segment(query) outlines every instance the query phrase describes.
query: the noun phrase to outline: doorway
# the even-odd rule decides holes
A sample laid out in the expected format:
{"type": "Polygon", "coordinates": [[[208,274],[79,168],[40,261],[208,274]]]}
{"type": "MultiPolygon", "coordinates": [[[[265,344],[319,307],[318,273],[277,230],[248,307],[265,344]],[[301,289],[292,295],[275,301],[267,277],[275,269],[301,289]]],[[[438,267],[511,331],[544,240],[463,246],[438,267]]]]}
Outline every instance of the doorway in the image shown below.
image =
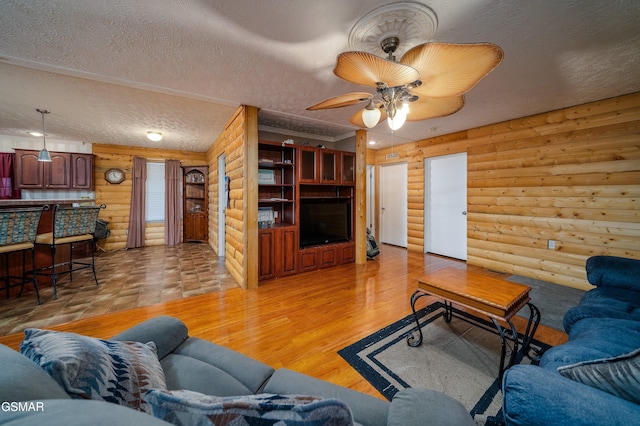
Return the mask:
{"type": "Polygon", "coordinates": [[[390,244],[406,248],[407,247],[408,237],[407,215],[408,215],[407,197],[408,163],[397,163],[399,164],[388,165],[380,167],[380,197],[381,209],[380,213],[381,235],[380,239],[382,243],[390,244]]]}
{"type": "Polygon", "coordinates": [[[425,159],[425,185],[426,189],[425,198],[425,252],[437,254],[462,260],[467,260],[467,153],[460,153],[425,159]]]}

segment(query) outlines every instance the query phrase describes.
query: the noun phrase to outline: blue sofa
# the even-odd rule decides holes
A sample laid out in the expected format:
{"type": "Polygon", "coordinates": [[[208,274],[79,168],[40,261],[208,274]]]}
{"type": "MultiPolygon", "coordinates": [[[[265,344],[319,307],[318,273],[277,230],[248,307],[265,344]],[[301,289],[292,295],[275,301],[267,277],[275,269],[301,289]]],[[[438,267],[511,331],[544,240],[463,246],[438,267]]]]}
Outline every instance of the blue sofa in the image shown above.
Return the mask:
{"type": "Polygon", "coordinates": [[[538,366],[530,365],[516,365],[506,372],[503,379],[503,410],[506,425],[599,425],[640,425],[640,320],[640,260],[636,260],[610,256],[593,256],[586,261],[587,281],[596,287],[585,294],[579,305],[568,310],[564,317],[564,327],[568,335],[568,342],[550,349],[543,355],[538,366]]]}

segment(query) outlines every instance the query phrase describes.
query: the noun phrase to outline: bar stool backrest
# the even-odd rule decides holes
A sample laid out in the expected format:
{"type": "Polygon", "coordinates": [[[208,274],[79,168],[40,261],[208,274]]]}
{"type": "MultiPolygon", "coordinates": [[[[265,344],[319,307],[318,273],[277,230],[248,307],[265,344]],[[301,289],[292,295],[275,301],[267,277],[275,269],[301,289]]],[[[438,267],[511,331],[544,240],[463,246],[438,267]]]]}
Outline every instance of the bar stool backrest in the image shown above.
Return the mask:
{"type": "Polygon", "coordinates": [[[69,207],[57,205],[54,212],[54,222],[53,226],[54,238],[61,238],[94,233],[99,212],[103,206],[91,206],[69,207]]]}
{"type": "Polygon", "coordinates": [[[0,210],[0,246],[4,246],[29,242],[33,243],[35,240],[42,212],[45,207],[39,207],[37,208],[31,208],[9,209],[0,210]]]}

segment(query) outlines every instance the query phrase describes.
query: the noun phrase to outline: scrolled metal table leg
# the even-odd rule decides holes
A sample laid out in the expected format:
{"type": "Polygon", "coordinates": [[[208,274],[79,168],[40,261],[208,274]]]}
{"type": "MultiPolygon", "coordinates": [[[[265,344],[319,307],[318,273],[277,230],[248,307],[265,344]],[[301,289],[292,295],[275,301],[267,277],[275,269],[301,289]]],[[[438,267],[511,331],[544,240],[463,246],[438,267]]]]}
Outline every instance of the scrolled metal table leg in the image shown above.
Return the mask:
{"type": "Polygon", "coordinates": [[[414,318],[416,323],[416,327],[407,337],[407,344],[412,347],[417,347],[422,343],[423,339],[423,335],[416,310],[415,305],[418,299],[424,296],[428,295],[420,290],[416,290],[411,297],[411,305],[414,318]],[[418,336],[416,339],[416,332],[417,331],[418,336]]]}
{"type": "Polygon", "coordinates": [[[451,302],[446,301],[444,302],[445,306],[444,319],[446,323],[450,323],[452,319],[453,313],[453,308],[451,302]]]}
{"type": "Polygon", "coordinates": [[[540,313],[537,307],[531,303],[528,303],[530,313],[526,329],[524,334],[523,343],[523,353],[531,358],[535,360],[539,354],[533,357],[529,356],[530,345],[536,332],[541,319],[540,313]]]}
{"type": "Polygon", "coordinates": [[[504,371],[514,364],[518,350],[518,334],[516,329],[512,322],[513,321],[508,321],[510,328],[510,337],[505,333],[505,329],[501,326],[495,318],[491,318],[499,334],[501,342],[501,354],[498,378],[501,382],[504,371]],[[513,347],[510,355],[509,362],[505,365],[506,352],[507,346],[507,338],[513,342],[513,347]]]}

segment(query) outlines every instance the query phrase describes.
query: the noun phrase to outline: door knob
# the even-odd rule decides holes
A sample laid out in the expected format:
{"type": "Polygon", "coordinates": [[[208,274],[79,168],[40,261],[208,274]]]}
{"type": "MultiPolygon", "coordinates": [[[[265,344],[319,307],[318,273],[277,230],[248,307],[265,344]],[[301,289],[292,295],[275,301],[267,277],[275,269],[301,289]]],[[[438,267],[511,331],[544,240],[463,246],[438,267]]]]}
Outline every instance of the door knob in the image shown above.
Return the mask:
{"type": "Polygon", "coordinates": [[[462,215],[467,215],[467,213],[468,212],[464,211],[463,210],[462,215]]]}

